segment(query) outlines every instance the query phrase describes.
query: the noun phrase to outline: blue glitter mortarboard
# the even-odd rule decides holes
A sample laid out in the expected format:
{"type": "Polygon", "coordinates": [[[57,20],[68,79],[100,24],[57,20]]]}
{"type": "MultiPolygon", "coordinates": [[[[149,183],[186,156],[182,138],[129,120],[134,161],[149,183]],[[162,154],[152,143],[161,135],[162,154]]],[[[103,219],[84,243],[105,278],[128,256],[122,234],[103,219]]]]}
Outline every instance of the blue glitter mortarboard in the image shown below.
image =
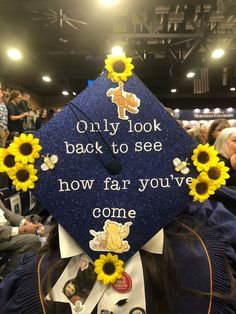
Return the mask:
{"type": "Polygon", "coordinates": [[[43,148],[42,155],[50,157],[53,164],[53,155],[56,161],[54,170],[43,171],[41,166],[45,163],[43,158],[38,159],[35,164],[38,171],[38,180],[36,184],[35,193],[41,203],[65,229],[86,253],[94,260],[103,252],[110,252],[117,253],[124,262],[132,256],[161,229],[175,218],[191,200],[188,185],[191,181],[191,177],[196,177],[196,171],[191,162],[192,151],[196,147],[195,143],[157,99],[134,74],[125,82],[115,83],[107,78],[106,70],[88,87],[68,104],[55,116],[35,134],[43,148]]]}

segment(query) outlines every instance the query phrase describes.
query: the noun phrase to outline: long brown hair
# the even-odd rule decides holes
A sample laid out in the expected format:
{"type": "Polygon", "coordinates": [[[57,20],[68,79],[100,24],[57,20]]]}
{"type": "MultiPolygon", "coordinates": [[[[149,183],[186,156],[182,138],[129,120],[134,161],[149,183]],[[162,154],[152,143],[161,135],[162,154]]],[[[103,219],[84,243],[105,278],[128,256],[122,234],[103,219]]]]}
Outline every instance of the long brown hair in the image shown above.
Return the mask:
{"type": "Polygon", "coordinates": [[[10,102],[22,94],[21,93],[19,90],[12,90],[9,95],[9,100],[8,101],[10,102]]]}

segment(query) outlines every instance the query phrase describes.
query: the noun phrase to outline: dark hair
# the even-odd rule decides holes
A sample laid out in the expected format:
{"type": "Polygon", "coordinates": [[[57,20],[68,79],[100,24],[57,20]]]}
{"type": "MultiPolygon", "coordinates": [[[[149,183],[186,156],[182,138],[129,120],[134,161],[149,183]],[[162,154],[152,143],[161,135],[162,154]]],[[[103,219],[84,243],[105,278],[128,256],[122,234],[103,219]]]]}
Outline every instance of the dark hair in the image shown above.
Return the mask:
{"type": "Polygon", "coordinates": [[[30,97],[30,93],[26,90],[22,90],[21,94],[22,92],[22,95],[29,95],[30,97]]]}
{"type": "Polygon", "coordinates": [[[208,136],[207,141],[209,144],[209,145],[213,145],[214,144],[216,139],[213,135],[213,133],[217,128],[220,131],[226,128],[230,127],[230,126],[229,122],[225,119],[215,119],[217,120],[213,121],[209,128],[208,132],[208,136]]]}
{"type": "Polygon", "coordinates": [[[49,120],[49,110],[46,108],[42,108],[40,112],[40,117],[42,117],[43,113],[46,112],[46,119],[49,120]]]}
{"type": "Polygon", "coordinates": [[[21,92],[18,90],[12,90],[9,95],[9,101],[11,101],[15,99],[16,98],[21,95],[21,92]]]}

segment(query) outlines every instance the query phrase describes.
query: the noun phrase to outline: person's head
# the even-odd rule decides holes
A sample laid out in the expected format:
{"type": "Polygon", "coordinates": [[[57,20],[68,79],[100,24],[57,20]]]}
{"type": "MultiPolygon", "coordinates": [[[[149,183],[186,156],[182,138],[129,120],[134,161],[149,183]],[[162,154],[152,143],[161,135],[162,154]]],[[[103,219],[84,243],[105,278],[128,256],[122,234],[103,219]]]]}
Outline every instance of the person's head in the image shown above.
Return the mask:
{"type": "Polygon", "coordinates": [[[199,134],[201,141],[201,143],[205,143],[207,139],[208,130],[208,126],[205,124],[200,124],[199,130],[199,134]]]}
{"type": "Polygon", "coordinates": [[[7,104],[9,99],[9,90],[8,89],[4,89],[3,91],[2,89],[3,97],[2,99],[5,104],[7,104]]]}
{"type": "Polygon", "coordinates": [[[218,152],[220,154],[224,157],[229,159],[232,155],[236,153],[236,129],[235,127],[233,128],[226,128],[220,132],[220,133],[215,142],[214,146],[215,148],[218,152]]]}
{"type": "Polygon", "coordinates": [[[41,118],[46,119],[48,119],[48,110],[47,109],[43,109],[41,112],[41,118]]]}
{"type": "Polygon", "coordinates": [[[211,145],[213,145],[216,139],[219,135],[222,130],[226,128],[229,128],[230,126],[229,122],[225,119],[216,119],[210,126],[208,132],[208,137],[207,142],[211,145]]]}
{"type": "Polygon", "coordinates": [[[24,100],[27,104],[30,100],[30,95],[27,91],[23,91],[25,92],[22,92],[22,100],[24,100]]]}
{"type": "Polygon", "coordinates": [[[18,104],[21,100],[21,96],[22,98],[21,92],[18,90],[12,90],[10,93],[9,98],[9,102],[11,102],[15,104],[18,104]]]}

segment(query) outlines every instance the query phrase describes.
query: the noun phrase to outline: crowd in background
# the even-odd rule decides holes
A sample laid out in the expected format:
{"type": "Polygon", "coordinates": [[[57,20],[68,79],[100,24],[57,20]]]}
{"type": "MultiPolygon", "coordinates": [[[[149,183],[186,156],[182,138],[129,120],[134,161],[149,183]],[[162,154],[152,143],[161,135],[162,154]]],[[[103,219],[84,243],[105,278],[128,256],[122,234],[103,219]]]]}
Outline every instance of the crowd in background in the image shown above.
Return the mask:
{"type": "Polygon", "coordinates": [[[11,142],[14,137],[22,133],[32,133],[37,130],[53,116],[59,109],[43,108],[34,108],[31,104],[30,98],[30,94],[26,91],[22,92],[18,90],[6,91],[0,89],[0,147],[5,147],[11,142]]]}
{"type": "MultiPolygon", "coordinates": [[[[214,119],[216,120],[206,121],[205,120],[199,121],[186,121],[176,120],[186,131],[194,140],[198,144],[208,144],[215,147],[218,152],[218,156],[220,160],[224,162],[226,166],[230,169],[229,172],[230,178],[226,180],[226,185],[231,188],[236,190],[236,128],[235,124],[231,121],[226,119],[214,119]]],[[[175,117],[174,111],[170,108],[166,107],[165,109],[174,117],[175,117]]]]}

